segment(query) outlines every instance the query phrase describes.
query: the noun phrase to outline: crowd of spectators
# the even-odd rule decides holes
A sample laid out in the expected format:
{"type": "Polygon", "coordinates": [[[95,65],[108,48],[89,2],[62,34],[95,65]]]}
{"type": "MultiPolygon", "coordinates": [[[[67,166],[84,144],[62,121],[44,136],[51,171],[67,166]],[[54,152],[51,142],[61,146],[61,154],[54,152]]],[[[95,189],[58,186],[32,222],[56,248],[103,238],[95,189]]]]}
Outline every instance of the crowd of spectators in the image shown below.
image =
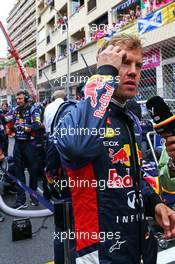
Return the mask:
{"type": "MultiPolygon", "coordinates": [[[[135,9],[131,9],[127,12],[129,13],[119,14],[118,16],[118,20],[111,25],[113,26],[105,25],[100,25],[98,29],[94,31],[91,32],[89,37],[88,38],[84,38],[74,43],[71,43],[70,51],[73,52],[81,48],[90,42],[98,40],[104,37],[109,38],[116,34],[120,31],[120,29],[126,26],[131,24],[143,16],[142,11],[140,7],[140,5],[136,5],[135,9]]],[[[172,2],[172,0],[146,0],[144,2],[146,13],[146,15],[156,10],[170,2],[172,2]]]]}
{"type": "MultiPolygon", "coordinates": [[[[111,26],[103,24],[102,24],[96,27],[96,30],[92,29],[89,31],[91,31],[90,35],[86,38],[85,37],[75,42],[70,44],[70,52],[72,53],[88,44],[89,43],[93,41],[96,41],[102,38],[109,38],[117,34],[123,28],[128,25],[130,25],[140,18],[146,14],[147,15],[152,12],[155,11],[165,5],[173,1],[171,0],[143,0],[144,8],[146,12],[144,15],[142,11],[140,5],[136,5],[135,9],[130,9],[129,8],[128,13],[122,13],[118,14],[118,19],[115,23],[114,21],[111,26]]],[[[66,25],[67,17],[65,13],[63,18],[59,18],[58,21],[59,26],[64,26],[65,24],[65,28],[66,30],[66,25]]],[[[65,50],[59,54],[58,59],[59,61],[67,56],[67,50],[65,47],[65,50]]],[[[51,61],[45,62],[39,67],[40,69],[48,66],[52,64],[54,60],[49,60],[51,61]]],[[[173,12],[175,16],[175,11],[173,11],[173,12]]],[[[54,58],[55,62],[56,58],[54,58]]]]}
{"type": "Polygon", "coordinates": [[[156,10],[157,9],[158,9],[163,6],[173,1],[171,0],[149,0],[148,2],[148,0],[144,2],[145,6],[147,10],[147,13],[149,13],[156,10]]]}
{"type": "Polygon", "coordinates": [[[39,69],[41,69],[49,66],[56,62],[56,58],[53,56],[51,56],[49,61],[46,61],[42,63],[39,65],[39,69]]]}

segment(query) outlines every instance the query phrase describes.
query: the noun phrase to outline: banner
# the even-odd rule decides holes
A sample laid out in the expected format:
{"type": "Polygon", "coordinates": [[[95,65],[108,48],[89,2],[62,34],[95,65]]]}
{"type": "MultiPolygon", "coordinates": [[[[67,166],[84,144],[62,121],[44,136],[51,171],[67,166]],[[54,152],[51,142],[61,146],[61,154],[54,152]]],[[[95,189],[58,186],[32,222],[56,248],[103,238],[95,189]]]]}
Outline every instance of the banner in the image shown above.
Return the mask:
{"type": "Polygon", "coordinates": [[[143,34],[150,31],[160,27],[163,25],[163,20],[162,13],[161,11],[157,11],[157,12],[149,14],[148,16],[144,18],[138,19],[137,26],[138,24],[138,32],[141,34],[143,34]]]}
{"type": "Polygon", "coordinates": [[[98,50],[100,48],[105,41],[105,38],[101,38],[103,39],[98,40],[97,44],[98,50]]]}
{"type": "Polygon", "coordinates": [[[119,11],[126,9],[132,5],[133,4],[134,4],[138,3],[139,5],[139,0],[129,0],[125,1],[120,4],[115,8],[112,10],[119,11]]]}
{"type": "Polygon", "coordinates": [[[134,23],[135,24],[127,28],[120,31],[120,33],[129,34],[138,35],[138,32],[137,25],[138,24],[134,23]]]}
{"type": "MultiPolygon", "coordinates": [[[[154,13],[153,12],[149,14],[149,15],[145,17],[140,19],[132,25],[133,26],[128,25],[125,27],[121,28],[118,32],[119,33],[132,34],[136,35],[140,34],[141,35],[145,33],[155,29],[172,22],[175,21],[175,1],[167,6],[163,8],[162,8],[154,13]]],[[[102,39],[98,40],[98,47],[100,47],[105,40],[106,39],[102,39]]],[[[120,5],[123,5],[128,2],[127,1],[120,5]]]]}
{"type": "Polygon", "coordinates": [[[173,3],[167,6],[162,9],[163,23],[164,25],[169,23],[175,21],[175,2],[173,2],[173,3]]]}
{"type": "Polygon", "coordinates": [[[160,50],[156,48],[154,49],[152,49],[147,52],[145,52],[143,62],[142,70],[149,69],[159,66],[160,66],[161,57],[160,54],[160,50]]]}

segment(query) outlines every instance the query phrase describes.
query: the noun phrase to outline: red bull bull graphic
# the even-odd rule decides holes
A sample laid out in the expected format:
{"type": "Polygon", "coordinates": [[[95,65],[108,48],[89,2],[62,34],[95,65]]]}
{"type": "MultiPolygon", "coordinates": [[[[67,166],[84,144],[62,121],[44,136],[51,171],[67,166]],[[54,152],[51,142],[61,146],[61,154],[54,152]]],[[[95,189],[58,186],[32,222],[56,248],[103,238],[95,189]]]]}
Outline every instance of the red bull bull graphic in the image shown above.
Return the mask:
{"type": "Polygon", "coordinates": [[[94,109],[97,105],[97,99],[98,93],[97,95],[97,90],[99,90],[103,88],[106,81],[106,78],[104,76],[96,75],[92,77],[91,77],[87,83],[85,87],[85,92],[84,90],[85,96],[85,100],[89,98],[90,98],[91,105],[94,109]]]}
{"type": "Polygon", "coordinates": [[[111,188],[129,188],[133,186],[133,181],[130,175],[129,176],[130,171],[131,170],[127,169],[127,175],[126,175],[123,177],[122,177],[117,173],[116,169],[110,169],[109,172],[109,176],[108,187],[111,188]]]}
{"type": "Polygon", "coordinates": [[[94,116],[100,118],[102,118],[104,115],[108,106],[112,95],[113,95],[114,89],[114,88],[109,84],[113,82],[113,77],[111,76],[104,76],[96,75],[90,78],[85,87],[85,92],[84,90],[85,95],[85,99],[86,101],[89,97],[90,98],[90,102],[92,107],[95,108],[97,105],[98,102],[100,105],[99,109],[98,109],[94,112],[94,116]],[[106,93],[102,94],[99,100],[97,103],[98,91],[99,90],[103,89],[104,88],[106,89],[106,93]]]}
{"type": "Polygon", "coordinates": [[[129,144],[126,144],[125,146],[116,153],[115,152],[114,150],[110,148],[109,151],[109,156],[112,160],[112,163],[115,164],[119,162],[123,164],[124,164],[129,167],[130,165],[130,159],[131,153],[129,144]]]}

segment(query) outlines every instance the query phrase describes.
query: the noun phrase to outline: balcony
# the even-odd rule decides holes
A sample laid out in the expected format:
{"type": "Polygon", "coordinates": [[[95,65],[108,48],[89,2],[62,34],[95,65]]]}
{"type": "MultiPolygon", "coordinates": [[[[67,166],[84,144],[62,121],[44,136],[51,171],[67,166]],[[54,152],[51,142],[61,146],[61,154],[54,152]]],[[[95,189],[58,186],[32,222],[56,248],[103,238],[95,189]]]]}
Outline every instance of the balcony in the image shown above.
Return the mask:
{"type": "Polygon", "coordinates": [[[36,52],[36,42],[34,42],[34,43],[25,49],[20,51],[21,58],[22,58],[30,54],[30,55],[35,52],[36,52]]]}
{"type": "Polygon", "coordinates": [[[27,30],[27,26],[33,22],[31,21],[35,22],[36,16],[35,12],[32,16],[28,16],[27,19],[24,20],[21,27],[21,24],[17,31],[14,31],[10,36],[12,40],[13,41],[18,35],[19,34],[23,33],[21,31],[25,29],[26,28],[27,30]]]}
{"type": "Polygon", "coordinates": [[[34,13],[36,19],[36,11],[35,6],[32,6],[30,10],[30,12],[23,13],[25,14],[21,16],[18,20],[16,24],[20,24],[24,22],[25,22],[26,18],[29,19],[29,17],[33,16],[34,13]]]}
{"type": "MultiPolygon", "coordinates": [[[[11,26],[16,20],[16,15],[21,15],[21,12],[25,12],[28,7],[33,4],[34,6],[35,4],[35,0],[30,0],[26,1],[26,3],[22,3],[22,0],[21,3],[17,3],[15,7],[14,8],[13,12],[9,14],[9,16],[7,20],[8,24],[11,26]],[[10,24],[9,22],[10,20],[10,24]]],[[[25,2],[24,0],[23,2],[25,2]]]]}
{"type": "Polygon", "coordinates": [[[35,32],[36,32],[35,27],[32,26],[28,29],[29,30],[24,33],[22,31],[20,36],[19,34],[16,38],[14,38],[15,41],[12,40],[13,43],[15,47],[18,45],[20,45],[18,44],[24,41],[22,40],[24,40],[29,37],[29,36],[35,32]]]}
{"type": "Polygon", "coordinates": [[[28,49],[22,52],[20,52],[20,56],[22,60],[27,56],[29,56],[31,53],[32,52],[28,49]]]}
{"type": "Polygon", "coordinates": [[[26,21],[25,25],[22,26],[24,27],[21,27],[17,32],[13,32],[16,34],[14,35],[12,35],[10,36],[12,41],[16,40],[15,39],[21,38],[25,39],[24,38],[32,32],[30,31],[36,30],[36,23],[34,19],[33,18],[32,16],[30,19],[31,20],[26,21]],[[33,20],[33,24],[32,22],[33,20]]]}
{"type": "Polygon", "coordinates": [[[8,23],[10,29],[13,25],[13,24],[18,23],[19,19],[20,21],[21,15],[26,13],[28,14],[27,10],[28,10],[32,11],[30,9],[34,10],[31,8],[33,7],[35,11],[35,0],[28,0],[30,1],[26,1],[26,3],[23,8],[20,9],[20,6],[18,10],[17,9],[14,15],[13,14],[14,18],[10,21],[12,22],[8,23]]]}
{"type": "MultiPolygon", "coordinates": [[[[20,26],[28,19],[32,16],[33,16],[34,13],[35,15],[35,19],[36,17],[36,13],[35,6],[32,6],[30,10],[30,12],[23,13],[22,16],[20,16],[14,24],[16,26],[20,26]]],[[[13,28],[13,25],[12,26],[13,28]]]]}
{"type": "Polygon", "coordinates": [[[23,41],[22,42],[21,44],[17,46],[18,51],[19,50],[22,50],[25,46],[30,44],[31,43],[36,40],[36,32],[33,33],[33,34],[28,37],[28,38],[23,41]]]}
{"type": "Polygon", "coordinates": [[[81,30],[79,30],[71,36],[71,41],[70,48],[71,52],[73,52],[85,46],[86,44],[85,35],[85,31],[83,27],[81,30]]]}

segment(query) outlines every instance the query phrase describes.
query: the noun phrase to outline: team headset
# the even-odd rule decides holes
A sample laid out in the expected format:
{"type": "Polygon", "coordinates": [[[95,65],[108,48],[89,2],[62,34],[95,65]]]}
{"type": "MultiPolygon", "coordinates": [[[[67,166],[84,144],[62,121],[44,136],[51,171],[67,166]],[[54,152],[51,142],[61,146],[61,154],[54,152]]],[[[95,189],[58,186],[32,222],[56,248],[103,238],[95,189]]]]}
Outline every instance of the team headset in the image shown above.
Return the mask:
{"type": "Polygon", "coordinates": [[[27,91],[24,91],[24,95],[25,103],[28,103],[30,98],[30,97],[27,91]]]}

